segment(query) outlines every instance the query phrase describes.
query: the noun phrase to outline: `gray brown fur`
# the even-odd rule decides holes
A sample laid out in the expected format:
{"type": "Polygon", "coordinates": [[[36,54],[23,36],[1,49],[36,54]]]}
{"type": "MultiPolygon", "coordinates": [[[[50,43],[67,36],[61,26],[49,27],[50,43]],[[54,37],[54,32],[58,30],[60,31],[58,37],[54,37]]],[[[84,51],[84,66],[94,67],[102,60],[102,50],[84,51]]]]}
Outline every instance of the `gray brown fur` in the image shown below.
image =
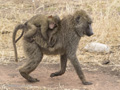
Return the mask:
{"type": "Polygon", "coordinates": [[[46,44],[39,31],[36,34],[34,38],[36,39],[31,43],[24,39],[23,38],[23,43],[24,51],[26,55],[28,58],[28,60],[24,66],[19,69],[20,74],[27,80],[31,82],[34,82],[39,81],[39,80],[30,76],[29,74],[36,69],[36,68],[41,61],[43,57],[43,54],[52,55],[58,55],[59,53],[60,57],[61,65],[61,69],[57,72],[51,74],[50,76],[52,77],[61,75],[65,73],[66,69],[67,59],[69,59],[74,67],[78,76],[81,80],[84,85],[90,85],[91,83],[86,81],[85,77],[82,71],[78,60],[76,56],[76,53],[77,47],[82,36],[87,35],[87,36],[91,36],[93,33],[90,27],[92,22],[91,18],[87,15],[85,11],[81,10],[80,11],[76,11],[73,15],[68,15],[61,20],[60,31],[59,29],[55,35],[57,36],[57,41],[53,48],[55,49],[51,50],[50,48],[44,48],[45,43],[46,44]]]}
{"type": "Polygon", "coordinates": [[[51,47],[53,47],[56,42],[57,38],[58,37],[55,37],[54,35],[57,31],[59,27],[60,23],[60,18],[56,15],[57,16],[52,16],[52,18],[49,18],[49,21],[48,18],[48,17],[44,15],[39,15],[41,14],[34,16],[24,24],[20,24],[16,26],[13,32],[13,43],[15,54],[15,61],[18,61],[17,56],[17,51],[15,42],[16,43],[24,34],[24,40],[26,40],[30,42],[34,41],[33,40],[33,36],[36,34],[37,30],[41,30],[40,29],[42,30],[40,31],[42,35],[42,36],[46,36],[47,34],[48,33],[49,35],[49,37],[48,42],[44,42],[47,44],[46,47],[46,48],[50,46],[51,47]],[[54,22],[56,25],[56,27],[51,30],[49,29],[48,24],[52,22],[54,22]],[[18,39],[16,40],[15,41],[16,34],[19,29],[22,29],[22,33],[18,39]],[[49,33],[47,32],[48,29],[49,33]],[[54,37],[53,39],[53,35],[54,37]]]}
{"type": "Polygon", "coordinates": [[[60,31],[60,19],[58,15],[54,15],[56,16],[53,16],[53,18],[52,22],[53,20],[56,26],[55,28],[51,30],[52,29],[48,29],[46,33],[48,34],[48,39],[49,37],[48,42],[48,46],[46,47],[53,47],[55,44],[57,40],[57,38],[55,34],[56,34],[59,29],[60,31]]]}
{"type": "MultiPolygon", "coordinates": [[[[58,26],[59,21],[60,23],[60,18],[57,16],[53,16],[49,17],[44,15],[39,14],[34,16],[30,19],[30,20],[26,22],[27,26],[30,26],[28,27],[32,30],[29,31],[31,31],[30,34],[31,33],[35,30],[36,33],[36,27],[40,27],[41,29],[41,33],[44,39],[47,40],[49,39],[47,38],[49,38],[47,34],[47,30],[49,29],[49,24],[52,23],[56,24],[58,26]]],[[[58,30],[56,29],[54,32],[55,32],[58,30]]],[[[53,27],[52,31],[54,29],[53,27]]],[[[28,33],[30,32],[28,32],[26,32],[28,33]]],[[[33,32],[33,34],[34,34],[34,33],[33,32]]],[[[29,37],[29,34],[28,35],[29,37]]],[[[27,35],[26,34],[26,36],[27,36],[27,35]]],[[[51,36],[50,35],[50,37],[51,37],[51,36]]]]}

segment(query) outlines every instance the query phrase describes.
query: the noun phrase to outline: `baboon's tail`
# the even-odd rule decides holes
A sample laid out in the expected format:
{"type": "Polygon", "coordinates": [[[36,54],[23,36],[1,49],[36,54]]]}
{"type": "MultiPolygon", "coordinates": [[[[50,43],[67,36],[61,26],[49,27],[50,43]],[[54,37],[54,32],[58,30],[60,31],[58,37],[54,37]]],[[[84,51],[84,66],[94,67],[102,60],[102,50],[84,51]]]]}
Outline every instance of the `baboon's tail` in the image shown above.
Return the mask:
{"type": "Polygon", "coordinates": [[[16,44],[18,40],[23,36],[24,32],[24,30],[22,30],[22,32],[20,36],[15,40],[15,42],[16,44]]]}
{"type": "Polygon", "coordinates": [[[24,24],[18,24],[20,25],[16,26],[13,32],[13,38],[12,36],[13,41],[12,39],[13,43],[14,50],[15,56],[15,61],[18,62],[17,53],[16,42],[23,36],[24,30],[23,30],[25,26],[24,24]],[[18,39],[16,40],[15,40],[17,32],[19,29],[22,29],[22,33],[18,39]]]}

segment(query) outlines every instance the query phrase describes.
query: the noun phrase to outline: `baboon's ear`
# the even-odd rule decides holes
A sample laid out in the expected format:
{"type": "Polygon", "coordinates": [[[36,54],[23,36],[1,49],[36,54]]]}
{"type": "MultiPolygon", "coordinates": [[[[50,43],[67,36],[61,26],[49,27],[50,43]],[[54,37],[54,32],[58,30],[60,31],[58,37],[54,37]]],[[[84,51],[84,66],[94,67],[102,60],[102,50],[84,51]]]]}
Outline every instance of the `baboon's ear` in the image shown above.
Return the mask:
{"type": "Polygon", "coordinates": [[[80,16],[77,16],[75,19],[76,22],[79,23],[80,16]]]}
{"type": "Polygon", "coordinates": [[[60,24],[60,17],[58,15],[54,15],[56,16],[53,16],[56,23],[59,24],[60,24]]]}

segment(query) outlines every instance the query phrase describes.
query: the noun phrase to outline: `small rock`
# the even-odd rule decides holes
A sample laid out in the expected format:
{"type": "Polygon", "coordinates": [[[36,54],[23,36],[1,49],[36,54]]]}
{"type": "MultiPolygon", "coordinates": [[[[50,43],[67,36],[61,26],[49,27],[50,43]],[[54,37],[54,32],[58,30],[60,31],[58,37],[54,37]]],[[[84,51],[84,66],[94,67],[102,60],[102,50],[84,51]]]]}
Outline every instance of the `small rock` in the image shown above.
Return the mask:
{"type": "Polygon", "coordinates": [[[109,53],[110,51],[110,47],[104,44],[93,42],[90,43],[85,46],[85,49],[90,52],[102,52],[109,53]]]}
{"type": "Polygon", "coordinates": [[[104,65],[111,63],[110,62],[110,60],[105,60],[101,63],[104,65]]]}

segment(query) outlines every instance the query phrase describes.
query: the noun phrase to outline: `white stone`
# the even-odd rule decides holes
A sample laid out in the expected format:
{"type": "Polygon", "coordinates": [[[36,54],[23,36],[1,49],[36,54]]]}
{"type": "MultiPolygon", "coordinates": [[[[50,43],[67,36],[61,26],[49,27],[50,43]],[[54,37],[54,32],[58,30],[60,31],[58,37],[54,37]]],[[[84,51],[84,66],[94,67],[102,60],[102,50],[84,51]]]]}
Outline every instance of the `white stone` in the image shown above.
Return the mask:
{"type": "Polygon", "coordinates": [[[102,52],[109,53],[110,51],[110,47],[104,44],[95,42],[90,42],[92,43],[87,44],[85,47],[86,50],[90,52],[102,52]]]}

